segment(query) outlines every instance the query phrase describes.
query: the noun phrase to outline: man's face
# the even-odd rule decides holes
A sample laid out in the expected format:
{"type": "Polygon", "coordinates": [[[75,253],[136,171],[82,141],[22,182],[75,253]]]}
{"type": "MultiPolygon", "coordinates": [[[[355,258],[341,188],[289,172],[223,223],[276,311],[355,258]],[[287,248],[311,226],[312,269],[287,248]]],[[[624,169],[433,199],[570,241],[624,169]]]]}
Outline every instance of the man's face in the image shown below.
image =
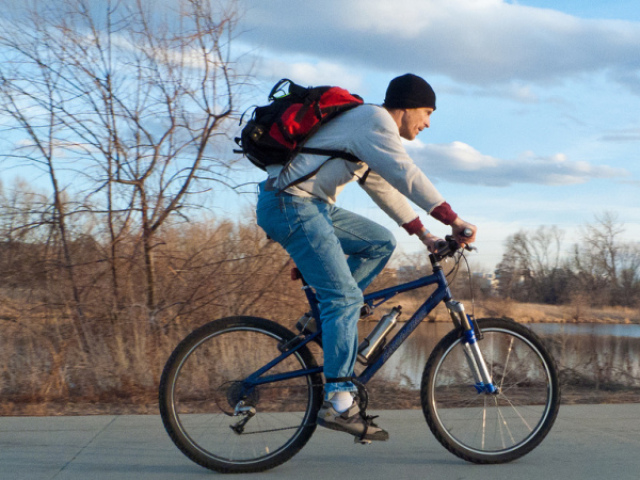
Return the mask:
{"type": "Polygon", "coordinates": [[[413,140],[424,129],[430,127],[430,116],[435,110],[432,108],[423,107],[425,108],[405,109],[400,122],[399,128],[400,136],[408,140],[413,140]]]}

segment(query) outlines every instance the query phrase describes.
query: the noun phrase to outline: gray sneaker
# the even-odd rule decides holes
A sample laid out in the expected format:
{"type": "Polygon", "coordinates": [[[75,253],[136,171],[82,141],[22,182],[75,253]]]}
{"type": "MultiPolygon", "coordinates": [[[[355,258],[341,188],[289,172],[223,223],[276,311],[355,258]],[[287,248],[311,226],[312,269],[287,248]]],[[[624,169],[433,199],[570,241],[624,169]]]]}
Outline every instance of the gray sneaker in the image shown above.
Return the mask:
{"type": "Polygon", "coordinates": [[[389,436],[387,432],[376,425],[372,420],[376,417],[363,416],[356,401],[354,401],[349,409],[342,413],[338,413],[334,408],[331,402],[325,401],[320,409],[318,413],[317,424],[333,430],[345,432],[355,436],[359,441],[384,441],[388,440],[389,436]]]}

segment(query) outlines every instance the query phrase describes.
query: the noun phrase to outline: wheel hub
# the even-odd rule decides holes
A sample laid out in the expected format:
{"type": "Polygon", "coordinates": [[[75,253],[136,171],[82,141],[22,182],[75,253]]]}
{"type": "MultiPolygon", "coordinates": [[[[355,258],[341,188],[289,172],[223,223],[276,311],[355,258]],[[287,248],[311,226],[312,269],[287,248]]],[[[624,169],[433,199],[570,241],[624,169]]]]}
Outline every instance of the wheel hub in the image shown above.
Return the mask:
{"type": "Polygon", "coordinates": [[[217,389],[216,402],[219,408],[227,415],[232,416],[236,414],[235,411],[238,404],[242,401],[245,406],[257,406],[260,397],[258,389],[254,386],[249,392],[245,387],[241,381],[233,381],[224,383],[217,389]]]}

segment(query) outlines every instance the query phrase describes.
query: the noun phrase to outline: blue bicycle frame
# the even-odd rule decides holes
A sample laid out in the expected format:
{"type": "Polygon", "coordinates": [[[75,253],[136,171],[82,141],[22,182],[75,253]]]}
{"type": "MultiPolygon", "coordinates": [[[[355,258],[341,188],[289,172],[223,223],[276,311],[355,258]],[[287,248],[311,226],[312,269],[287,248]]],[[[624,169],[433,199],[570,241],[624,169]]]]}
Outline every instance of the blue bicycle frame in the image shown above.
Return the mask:
{"type": "MultiPolygon", "coordinates": [[[[431,285],[437,285],[436,289],[404,325],[384,347],[373,363],[369,365],[355,380],[365,385],[424,319],[441,301],[450,302],[452,297],[444,272],[438,263],[432,259],[434,267],[434,273],[416,280],[396,286],[367,294],[364,298],[365,304],[375,308],[400,293],[431,285]]],[[[244,380],[243,384],[248,391],[255,386],[286,380],[292,378],[320,373],[324,370],[322,366],[309,369],[303,369],[271,375],[263,375],[277,364],[321,335],[321,327],[315,333],[306,336],[300,341],[244,380]]],[[[314,292],[306,283],[304,288],[314,316],[319,326],[318,302],[314,292]]],[[[466,315],[462,315],[464,323],[468,323],[466,315]]],[[[484,383],[481,378],[477,378],[477,383],[484,383]]],[[[468,329],[473,332],[473,328],[469,325],[468,329]]]]}

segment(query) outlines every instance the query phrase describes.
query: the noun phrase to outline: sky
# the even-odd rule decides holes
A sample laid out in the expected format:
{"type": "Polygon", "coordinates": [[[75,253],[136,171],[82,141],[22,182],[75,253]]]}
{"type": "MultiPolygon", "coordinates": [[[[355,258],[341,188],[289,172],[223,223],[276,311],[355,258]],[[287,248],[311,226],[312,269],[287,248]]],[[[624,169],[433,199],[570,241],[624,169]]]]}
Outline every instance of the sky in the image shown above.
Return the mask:
{"type": "MultiPolygon", "coordinates": [[[[462,219],[478,226],[477,251],[470,258],[476,269],[491,271],[503,256],[506,238],[518,232],[554,226],[564,230],[566,249],[581,241],[584,227],[606,212],[614,213],[624,226],[623,240],[636,243],[640,237],[640,5],[637,0],[539,0],[517,1],[487,0],[316,0],[237,0],[242,16],[232,43],[240,72],[251,72],[252,87],[245,90],[239,110],[266,103],[272,84],[284,77],[304,85],[339,85],[361,95],[369,103],[382,104],[389,80],[408,72],[423,76],[437,93],[437,109],[431,118],[431,126],[405,148],[462,219]]],[[[264,173],[243,159],[231,177],[238,184],[250,183],[239,194],[214,183],[207,199],[215,216],[233,218],[245,217],[255,203],[255,186],[250,184],[264,179],[264,173]]],[[[423,244],[392,222],[354,182],[338,197],[338,205],[371,218],[391,229],[402,253],[424,252],[423,244]]],[[[450,230],[416,207],[426,227],[442,237],[450,230]]],[[[229,156],[236,146],[231,140],[224,149],[229,156]]]]}
{"type": "MultiPolygon", "coordinates": [[[[423,76],[437,93],[437,109],[431,120],[431,127],[405,148],[461,217],[478,226],[476,264],[490,271],[501,259],[506,237],[519,231],[554,225],[565,231],[566,248],[581,241],[583,227],[608,211],[614,213],[625,228],[624,241],[639,241],[640,226],[640,2],[608,0],[579,1],[423,0],[317,0],[311,3],[292,0],[240,0],[244,13],[235,42],[245,61],[251,63],[257,80],[251,101],[264,104],[271,85],[284,76],[304,85],[339,85],[363,96],[366,102],[381,104],[390,79],[408,72],[423,76]]],[[[385,216],[354,183],[339,197],[338,204],[382,223],[394,232],[401,250],[410,253],[421,251],[421,245],[385,216]]],[[[436,234],[444,236],[449,229],[421,212],[423,223],[436,234]]],[[[260,180],[260,173],[247,166],[239,175],[260,180]]],[[[250,195],[238,204],[254,201],[250,195]]]]}

